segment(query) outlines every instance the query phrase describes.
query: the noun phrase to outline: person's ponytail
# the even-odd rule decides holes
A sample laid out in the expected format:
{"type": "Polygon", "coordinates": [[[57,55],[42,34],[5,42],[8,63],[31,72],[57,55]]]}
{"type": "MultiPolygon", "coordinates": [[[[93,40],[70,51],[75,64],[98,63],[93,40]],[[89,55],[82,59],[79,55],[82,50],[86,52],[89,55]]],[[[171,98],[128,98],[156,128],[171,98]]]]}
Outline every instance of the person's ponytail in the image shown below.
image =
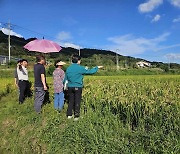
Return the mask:
{"type": "Polygon", "coordinates": [[[22,70],[22,65],[19,65],[18,68],[21,72],[22,70]]]}

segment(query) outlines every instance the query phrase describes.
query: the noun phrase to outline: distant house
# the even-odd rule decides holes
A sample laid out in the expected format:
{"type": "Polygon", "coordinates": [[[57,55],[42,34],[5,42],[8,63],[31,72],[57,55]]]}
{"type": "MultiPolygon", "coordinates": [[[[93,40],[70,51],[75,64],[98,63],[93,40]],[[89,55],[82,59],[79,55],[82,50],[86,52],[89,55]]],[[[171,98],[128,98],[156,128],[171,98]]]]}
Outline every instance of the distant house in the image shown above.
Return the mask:
{"type": "Polygon", "coordinates": [[[6,56],[1,56],[0,54],[0,64],[3,65],[7,63],[8,61],[8,57],[6,56]]]}
{"type": "MultiPolygon", "coordinates": [[[[4,65],[8,63],[9,61],[9,57],[8,56],[0,55],[0,65],[4,65]]],[[[11,60],[16,61],[18,61],[20,59],[18,58],[11,57],[11,60]]]]}
{"type": "Polygon", "coordinates": [[[142,61],[140,61],[136,63],[137,66],[142,68],[146,67],[150,67],[152,65],[150,63],[142,61]]]}

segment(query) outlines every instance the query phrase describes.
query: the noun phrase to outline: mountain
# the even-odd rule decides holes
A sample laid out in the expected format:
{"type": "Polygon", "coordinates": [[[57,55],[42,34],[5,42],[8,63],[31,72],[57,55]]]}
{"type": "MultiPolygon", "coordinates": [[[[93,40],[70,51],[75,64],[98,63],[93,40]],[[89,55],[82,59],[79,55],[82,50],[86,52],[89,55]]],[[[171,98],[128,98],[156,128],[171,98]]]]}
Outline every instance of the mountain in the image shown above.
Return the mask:
{"type": "MultiPolygon", "coordinates": [[[[81,56],[83,60],[83,64],[88,66],[99,65],[114,66],[115,68],[116,64],[116,53],[111,51],[103,50],[93,49],[83,48],[85,49],[81,49],[81,56]]],[[[19,57],[20,58],[26,56],[24,55],[33,56],[37,54],[38,53],[32,52],[27,52],[29,51],[23,49],[23,46],[36,38],[31,38],[27,39],[21,38],[15,36],[11,36],[11,55],[15,57],[19,57]]],[[[65,61],[69,61],[72,54],[77,53],[78,55],[79,51],[77,49],[71,48],[70,47],[66,48],[62,47],[64,48],[58,53],[52,53],[48,55],[48,58],[53,59],[60,59],[65,61]]],[[[125,56],[118,54],[119,64],[120,68],[136,68],[136,62],[140,61],[144,61],[149,62],[149,61],[139,58],[129,57],[131,56],[125,56]]],[[[1,31],[0,32],[0,55],[8,55],[8,36],[6,35],[1,31]]],[[[165,68],[169,67],[169,65],[161,62],[150,62],[153,67],[165,68]]],[[[170,65],[171,68],[180,69],[180,64],[176,64],[172,63],[170,65]]]]}

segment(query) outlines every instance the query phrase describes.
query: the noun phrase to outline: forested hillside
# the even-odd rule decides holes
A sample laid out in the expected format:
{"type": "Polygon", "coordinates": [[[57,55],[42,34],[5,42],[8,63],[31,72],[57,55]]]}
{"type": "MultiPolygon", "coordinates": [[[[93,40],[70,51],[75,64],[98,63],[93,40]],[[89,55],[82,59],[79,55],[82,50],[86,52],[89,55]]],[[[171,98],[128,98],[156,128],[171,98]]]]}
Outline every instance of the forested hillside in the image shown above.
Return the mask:
{"type": "MultiPolygon", "coordinates": [[[[88,66],[101,65],[113,67],[115,68],[116,66],[116,53],[111,51],[95,49],[91,49],[85,48],[81,50],[81,56],[83,59],[83,64],[88,66]]],[[[19,38],[15,36],[11,36],[11,56],[18,57],[16,58],[21,58],[25,56],[29,58],[29,59],[34,58],[35,52],[30,52],[24,49],[23,48],[24,45],[30,41],[35,39],[37,38],[28,38],[30,39],[19,38]]],[[[71,55],[75,53],[79,54],[79,50],[70,47],[66,48],[62,47],[63,49],[58,53],[53,53],[46,55],[49,59],[61,59],[67,62],[70,60],[71,55]]],[[[120,55],[118,53],[119,64],[120,68],[137,68],[136,62],[141,61],[149,61],[143,59],[120,55]]],[[[0,31],[0,55],[4,55],[8,56],[8,36],[4,34],[4,33],[0,31]]],[[[150,62],[152,66],[152,68],[160,68],[164,70],[167,70],[168,68],[175,69],[180,69],[180,64],[176,64],[174,63],[168,64],[160,62],[150,62]]]]}

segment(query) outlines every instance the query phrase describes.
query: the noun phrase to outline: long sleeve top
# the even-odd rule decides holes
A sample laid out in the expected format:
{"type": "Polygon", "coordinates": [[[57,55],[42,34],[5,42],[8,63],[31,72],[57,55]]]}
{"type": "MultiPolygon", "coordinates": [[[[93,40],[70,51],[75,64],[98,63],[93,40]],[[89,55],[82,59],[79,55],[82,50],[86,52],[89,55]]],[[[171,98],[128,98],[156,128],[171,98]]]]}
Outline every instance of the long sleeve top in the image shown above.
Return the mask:
{"type": "Polygon", "coordinates": [[[84,75],[88,75],[96,73],[98,71],[98,67],[97,66],[91,69],[89,69],[85,67],[75,63],[72,64],[67,68],[65,76],[65,80],[64,81],[68,80],[66,81],[68,81],[67,87],[83,87],[83,81],[84,75]]]}
{"type": "Polygon", "coordinates": [[[28,74],[27,67],[26,69],[23,65],[21,71],[18,67],[17,69],[17,73],[18,77],[19,80],[23,80],[28,81],[28,74]]]}
{"type": "Polygon", "coordinates": [[[63,91],[63,83],[65,75],[64,71],[62,69],[58,68],[56,68],[53,73],[54,88],[54,93],[59,93],[63,91]]]}

